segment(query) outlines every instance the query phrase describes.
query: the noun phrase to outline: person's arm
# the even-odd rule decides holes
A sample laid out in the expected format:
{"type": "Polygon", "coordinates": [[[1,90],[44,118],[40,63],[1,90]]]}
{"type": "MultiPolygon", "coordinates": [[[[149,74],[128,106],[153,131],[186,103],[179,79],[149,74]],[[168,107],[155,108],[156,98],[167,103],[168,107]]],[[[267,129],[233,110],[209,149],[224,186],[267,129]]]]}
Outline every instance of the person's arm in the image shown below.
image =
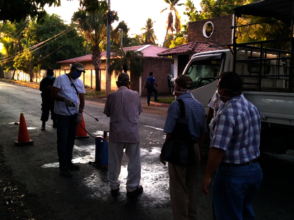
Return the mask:
{"type": "Polygon", "coordinates": [[[58,93],[60,90],[60,89],[54,86],[53,86],[51,90],[51,98],[57,101],[64,101],[64,98],[58,95],[58,93]]]}
{"type": "Polygon", "coordinates": [[[103,113],[108,117],[110,117],[110,104],[109,103],[110,99],[110,95],[111,95],[110,93],[107,97],[106,104],[105,102],[104,112],[103,113]]]}
{"type": "Polygon", "coordinates": [[[156,84],[154,81],[154,85],[156,86],[157,89],[158,87],[157,82],[156,84]]]}
{"type": "Polygon", "coordinates": [[[206,134],[207,133],[202,133],[198,139],[197,141],[198,143],[199,148],[200,148],[205,138],[206,134]]]}
{"type": "MultiPolygon", "coordinates": [[[[171,133],[166,133],[165,143],[171,136],[171,133]]],[[[164,165],[166,165],[166,161],[164,161],[160,153],[160,162],[164,165]]]]}
{"type": "Polygon", "coordinates": [[[80,93],[79,96],[80,101],[79,108],[79,113],[82,114],[83,113],[84,105],[85,107],[85,102],[84,93],[80,93]]]}
{"type": "Polygon", "coordinates": [[[213,116],[214,110],[213,108],[209,107],[209,108],[206,120],[207,122],[207,124],[209,124],[213,116]]]}
{"type": "Polygon", "coordinates": [[[212,147],[210,148],[207,165],[206,167],[204,176],[201,183],[201,188],[204,193],[209,194],[207,187],[210,185],[211,181],[211,177],[214,172],[221,162],[223,158],[224,154],[225,151],[221,149],[212,147]]]}

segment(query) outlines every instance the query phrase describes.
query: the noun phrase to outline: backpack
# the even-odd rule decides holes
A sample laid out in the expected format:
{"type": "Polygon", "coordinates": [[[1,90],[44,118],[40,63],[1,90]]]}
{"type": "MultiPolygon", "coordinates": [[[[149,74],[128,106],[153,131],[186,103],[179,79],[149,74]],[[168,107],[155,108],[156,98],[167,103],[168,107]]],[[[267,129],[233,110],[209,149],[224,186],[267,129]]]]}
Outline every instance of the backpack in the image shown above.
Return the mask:
{"type": "Polygon", "coordinates": [[[193,165],[194,161],[194,146],[191,135],[190,134],[188,126],[188,119],[185,118],[185,105],[182,99],[180,99],[176,100],[180,103],[180,112],[181,110],[180,116],[177,120],[176,124],[173,131],[172,130],[171,136],[164,144],[161,151],[161,155],[163,159],[164,160],[177,165],[180,166],[187,167],[193,165]]]}
{"type": "Polygon", "coordinates": [[[152,88],[151,81],[151,77],[149,77],[146,79],[145,88],[147,89],[151,89],[152,88]]]}

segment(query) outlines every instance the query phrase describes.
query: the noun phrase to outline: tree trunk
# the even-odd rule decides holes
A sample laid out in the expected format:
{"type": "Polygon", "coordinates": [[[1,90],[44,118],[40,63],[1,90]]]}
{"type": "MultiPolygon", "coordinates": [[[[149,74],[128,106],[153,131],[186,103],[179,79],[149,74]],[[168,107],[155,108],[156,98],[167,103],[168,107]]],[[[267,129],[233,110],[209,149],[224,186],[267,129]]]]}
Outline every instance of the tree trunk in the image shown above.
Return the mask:
{"type": "Polygon", "coordinates": [[[16,70],[14,68],[13,74],[11,78],[13,81],[14,79],[16,70]]]}
{"type": "Polygon", "coordinates": [[[95,69],[96,77],[96,86],[95,90],[97,91],[101,91],[101,79],[100,81],[101,77],[100,76],[101,72],[100,68],[101,58],[101,53],[98,45],[92,47],[92,61],[95,69]]]}
{"type": "Polygon", "coordinates": [[[165,36],[162,47],[164,47],[164,46],[166,39],[168,31],[168,26],[166,32],[165,36]]]}
{"type": "Polygon", "coordinates": [[[0,66],[0,78],[4,78],[3,66],[0,66]]]}
{"type": "Polygon", "coordinates": [[[33,64],[31,62],[29,70],[30,82],[33,82],[34,76],[33,64]]]}

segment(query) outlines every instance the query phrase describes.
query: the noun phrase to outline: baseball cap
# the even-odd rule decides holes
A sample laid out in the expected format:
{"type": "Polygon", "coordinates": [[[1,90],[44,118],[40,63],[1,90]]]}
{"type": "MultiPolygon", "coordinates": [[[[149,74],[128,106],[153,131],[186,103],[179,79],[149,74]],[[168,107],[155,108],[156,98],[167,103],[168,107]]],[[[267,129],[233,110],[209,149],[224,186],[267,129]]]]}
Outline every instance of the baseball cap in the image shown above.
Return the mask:
{"type": "Polygon", "coordinates": [[[126,73],[120,73],[117,80],[118,83],[130,83],[129,80],[129,75],[126,73]]]}
{"type": "Polygon", "coordinates": [[[74,63],[73,62],[72,67],[75,67],[78,71],[83,72],[85,72],[83,65],[80,63],[76,63],[78,62],[74,63]]]}
{"type": "Polygon", "coordinates": [[[175,80],[175,82],[180,88],[185,89],[191,89],[193,84],[193,81],[189,76],[185,75],[182,75],[178,76],[175,80]]]}

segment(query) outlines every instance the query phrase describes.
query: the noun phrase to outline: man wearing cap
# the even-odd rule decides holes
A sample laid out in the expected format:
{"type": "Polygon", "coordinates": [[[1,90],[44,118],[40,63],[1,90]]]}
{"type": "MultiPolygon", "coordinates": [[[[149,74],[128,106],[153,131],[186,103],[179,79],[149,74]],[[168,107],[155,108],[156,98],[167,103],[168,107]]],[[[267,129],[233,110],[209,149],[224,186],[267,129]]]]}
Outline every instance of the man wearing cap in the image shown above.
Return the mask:
{"type": "MultiPolygon", "coordinates": [[[[189,120],[188,129],[194,143],[194,162],[192,166],[184,167],[169,163],[168,166],[170,181],[170,192],[172,208],[174,219],[179,220],[197,219],[197,193],[198,169],[200,158],[199,146],[202,144],[207,129],[205,112],[202,104],[196,100],[190,92],[193,82],[189,76],[181,75],[175,81],[175,93],[176,99],[169,107],[164,129],[166,136],[166,141],[170,138],[176,124],[177,120],[180,116],[180,103],[176,100],[180,99],[184,102],[185,108],[185,117],[189,120]]],[[[166,163],[160,155],[160,161],[165,165],[166,163]]]]}
{"type": "Polygon", "coordinates": [[[42,109],[42,114],[41,118],[42,124],[41,130],[45,130],[45,126],[47,121],[48,121],[49,115],[49,111],[51,111],[51,118],[53,122],[53,127],[55,128],[57,127],[56,120],[56,116],[54,112],[54,101],[51,97],[51,89],[55,80],[53,69],[49,68],[47,71],[46,75],[47,75],[40,83],[40,88],[42,100],[42,106],[41,111],[42,109]]]}
{"type": "Polygon", "coordinates": [[[108,117],[110,117],[110,121],[109,142],[108,147],[109,177],[111,192],[113,196],[119,195],[119,190],[120,182],[118,178],[120,174],[122,158],[124,149],[129,160],[128,167],[128,174],[126,186],[127,190],[127,196],[137,196],[143,192],[143,188],[140,184],[141,174],[140,147],[139,124],[139,116],[142,111],[142,108],[138,92],[129,89],[129,75],[126,73],[120,73],[116,82],[118,90],[108,95],[104,110],[104,114],[108,117]]]}
{"type": "Polygon", "coordinates": [[[56,78],[52,88],[51,97],[55,100],[54,107],[54,111],[57,116],[57,150],[59,159],[59,163],[60,175],[64,177],[71,177],[72,175],[71,170],[79,170],[79,166],[72,163],[72,158],[73,148],[77,130],[77,125],[81,122],[82,118],[82,114],[84,107],[85,102],[84,97],[85,90],[84,86],[82,82],[79,78],[83,72],[85,72],[83,65],[79,63],[73,63],[70,70],[70,73],[62,75],[56,78]]]}
{"type": "Polygon", "coordinates": [[[211,136],[211,147],[205,172],[202,182],[202,190],[207,194],[209,193],[207,189],[211,182],[211,175],[216,171],[213,187],[213,200],[215,215],[217,220],[232,220],[255,219],[252,204],[262,180],[263,176],[258,160],[260,153],[259,147],[260,143],[261,121],[260,114],[257,108],[242,95],[242,81],[239,75],[233,72],[226,72],[221,74],[218,84],[218,92],[219,96],[222,101],[215,117],[210,124],[211,136]]]}

